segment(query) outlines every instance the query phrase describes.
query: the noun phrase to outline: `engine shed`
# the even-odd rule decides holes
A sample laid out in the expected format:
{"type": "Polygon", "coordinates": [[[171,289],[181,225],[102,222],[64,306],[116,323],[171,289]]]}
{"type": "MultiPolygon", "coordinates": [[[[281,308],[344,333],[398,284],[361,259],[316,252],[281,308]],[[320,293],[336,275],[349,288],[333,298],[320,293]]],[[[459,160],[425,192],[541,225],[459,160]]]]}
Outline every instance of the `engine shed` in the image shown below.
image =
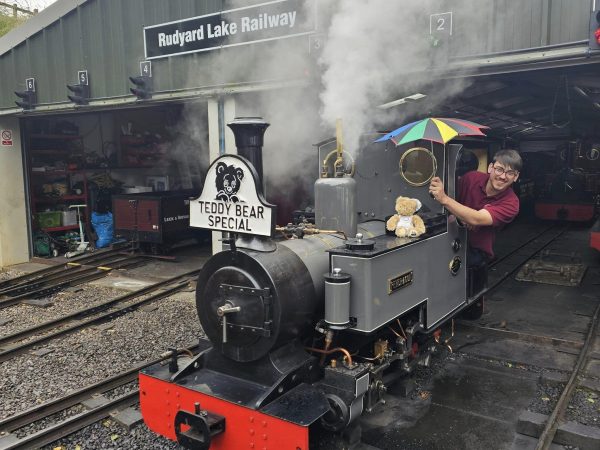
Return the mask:
{"type": "MultiPolygon", "coordinates": [[[[414,439],[416,449],[443,448],[432,430],[441,408],[457,449],[470,439],[468,424],[457,423],[473,405],[452,398],[452,383],[474,384],[474,397],[490,394],[476,414],[493,417],[476,435],[491,449],[493,436],[513,434],[513,412],[527,409],[526,399],[536,396],[537,369],[570,372],[589,323],[593,326],[600,243],[600,0],[458,0],[349,3],[332,0],[58,0],[0,39],[0,269],[34,260],[51,266],[122,240],[153,254],[202,254],[203,270],[197,279],[195,306],[203,336],[196,356],[169,346],[163,360],[141,370],[142,412],[150,429],[182,444],[216,448],[259,446],[259,437],[282,448],[294,441],[293,450],[335,448],[310,428],[324,427],[326,436],[338,433],[355,448],[357,437],[344,431],[374,411],[361,425],[365,441],[387,448],[414,439]],[[493,154],[502,149],[515,149],[525,163],[512,188],[520,203],[520,214],[502,233],[487,285],[487,267],[466,266],[469,229],[428,194],[429,182],[438,175],[449,196],[456,197],[460,178],[468,172],[492,173],[493,154]],[[410,382],[391,388],[403,376],[428,366],[437,346],[471,355],[468,379],[451,359],[441,403],[431,404],[430,392],[423,389],[410,405],[420,414],[402,414],[410,382]],[[450,144],[420,137],[401,145],[377,141],[394,129],[429,117],[464,121],[478,131],[454,136],[450,144]],[[399,195],[415,201],[425,232],[401,236],[387,227],[399,195]],[[560,252],[553,253],[540,235],[566,236],[560,252]],[[502,382],[500,374],[530,362],[536,368],[502,382]],[[502,358],[504,365],[487,384],[480,372],[494,372],[487,358],[502,358]],[[507,267],[531,243],[538,245],[526,259],[507,267]],[[525,392],[510,408],[501,394],[525,392]],[[475,325],[467,324],[468,312],[481,305],[475,325]],[[261,128],[255,135],[234,130],[239,125],[261,128]],[[482,320],[483,298],[495,302],[482,320]],[[385,413],[389,385],[393,414],[385,413]],[[290,406],[304,402],[317,406],[296,410],[290,406]],[[520,343],[530,338],[544,350],[520,343]],[[271,430],[255,433],[260,422],[271,430]],[[415,419],[404,437],[401,428],[415,419]]],[[[584,365],[597,393],[597,351],[584,365]]],[[[519,418],[520,434],[530,423],[519,418]]],[[[170,271],[156,262],[156,272],[170,271]]]]}
{"type": "MultiPolygon", "coordinates": [[[[210,161],[223,152],[235,150],[230,131],[223,125],[237,116],[263,115],[284,110],[285,98],[294,98],[299,110],[318,111],[320,60],[327,29],[329,6],[304,2],[251,2],[241,8],[230,8],[227,2],[201,3],[104,2],[59,0],[1,39],[0,62],[3,84],[0,96],[3,177],[2,200],[4,215],[1,236],[12,235],[0,245],[0,260],[4,266],[25,261],[41,252],[35,241],[43,234],[57,239],[78,230],[75,204],[85,204],[81,215],[90,226],[92,213],[112,211],[112,195],[198,189],[210,161]],[[236,27],[216,26],[218,17],[236,27]],[[257,57],[268,63],[255,64],[257,57]]],[[[535,196],[534,209],[538,217],[591,221],[597,187],[598,149],[592,133],[597,112],[597,44],[589,39],[595,19],[590,1],[520,3],[503,10],[498,1],[472,8],[468,1],[441,14],[444,4],[418,10],[423,38],[431,40],[425,77],[417,76],[423,82],[389,86],[382,109],[397,117],[410,118],[428,110],[432,115],[452,115],[490,126],[490,139],[477,149],[479,156],[505,144],[517,147],[532,160],[519,186],[525,199],[535,196]],[[555,173],[556,164],[569,166],[571,172],[555,173]],[[578,207],[561,207],[576,196],[578,207]],[[566,185],[576,184],[576,193],[564,191],[566,185]]],[[[277,169],[282,161],[296,168],[294,178],[301,187],[290,190],[296,204],[280,210],[280,223],[289,222],[292,210],[311,206],[310,183],[300,181],[318,172],[316,157],[307,165],[304,158],[318,138],[307,130],[320,130],[314,113],[296,119],[295,134],[275,121],[269,132],[277,143],[285,140],[288,152],[275,151],[266,161],[267,181],[275,198],[288,178],[277,169]]],[[[406,80],[414,78],[407,69],[406,80]]]]}

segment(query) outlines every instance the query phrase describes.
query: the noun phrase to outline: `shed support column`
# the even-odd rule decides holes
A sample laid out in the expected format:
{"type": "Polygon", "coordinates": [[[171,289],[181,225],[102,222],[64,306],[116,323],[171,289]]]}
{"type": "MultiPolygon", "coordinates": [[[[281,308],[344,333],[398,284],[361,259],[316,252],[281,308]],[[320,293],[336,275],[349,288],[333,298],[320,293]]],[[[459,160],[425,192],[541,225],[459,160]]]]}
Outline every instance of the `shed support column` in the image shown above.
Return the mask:
{"type": "MultiPolygon", "coordinates": [[[[212,98],[208,100],[208,119],[209,141],[209,158],[211,163],[224,153],[237,154],[233,132],[225,125],[235,118],[235,98],[231,96],[224,97],[212,98]]],[[[222,244],[219,240],[222,236],[222,232],[212,232],[212,244],[213,254],[222,251],[222,244]]]]}
{"type": "Polygon", "coordinates": [[[3,138],[0,144],[0,268],[29,261],[29,247],[27,209],[23,163],[23,149],[20,134],[20,124],[17,118],[0,116],[0,132],[9,131],[12,139],[3,139],[9,136],[3,132],[3,138]]]}

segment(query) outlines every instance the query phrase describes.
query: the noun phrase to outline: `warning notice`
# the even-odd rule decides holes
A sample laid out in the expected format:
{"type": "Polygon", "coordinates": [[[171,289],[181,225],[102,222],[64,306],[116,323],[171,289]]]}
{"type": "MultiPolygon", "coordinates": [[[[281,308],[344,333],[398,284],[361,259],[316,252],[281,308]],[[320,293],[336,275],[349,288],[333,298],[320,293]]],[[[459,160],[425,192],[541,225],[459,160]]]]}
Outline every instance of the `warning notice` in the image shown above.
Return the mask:
{"type": "Polygon", "coordinates": [[[13,146],[12,130],[2,130],[1,133],[1,145],[4,146],[13,146]]]}

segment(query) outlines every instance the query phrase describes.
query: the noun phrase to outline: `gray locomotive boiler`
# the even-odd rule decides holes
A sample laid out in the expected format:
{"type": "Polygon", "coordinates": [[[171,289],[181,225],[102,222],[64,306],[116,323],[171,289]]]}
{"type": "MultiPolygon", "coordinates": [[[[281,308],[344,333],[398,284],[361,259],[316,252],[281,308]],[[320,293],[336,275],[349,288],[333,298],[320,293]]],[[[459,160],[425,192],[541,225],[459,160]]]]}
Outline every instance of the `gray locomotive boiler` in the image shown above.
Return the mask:
{"type": "Polygon", "coordinates": [[[363,413],[383,404],[387,387],[413,370],[416,364],[426,364],[440,337],[440,326],[474,301],[483,287],[469,282],[466,264],[466,231],[429,196],[427,186],[432,176],[441,176],[451,197],[455,192],[455,169],[461,150],[461,145],[405,148],[369,143],[353,161],[343,151],[341,135],[321,147],[330,153],[323,160],[322,177],[315,182],[315,224],[304,223],[279,227],[274,222],[276,206],[269,204],[262,194],[262,142],[267,123],[255,117],[232,122],[239,155],[223,155],[210,166],[201,196],[191,202],[190,225],[229,233],[225,250],[209,258],[198,279],[196,301],[199,318],[210,343],[198,356],[179,366],[175,352],[169,368],[157,365],[140,374],[141,408],[148,427],[190,448],[209,449],[258,448],[268,442],[269,448],[304,450],[313,447],[315,434],[341,432],[352,427],[363,413]],[[426,225],[426,233],[416,238],[399,238],[385,231],[385,219],[392,214],[397,196],[416,198],[424,205],[419,213],[426,225]]]}

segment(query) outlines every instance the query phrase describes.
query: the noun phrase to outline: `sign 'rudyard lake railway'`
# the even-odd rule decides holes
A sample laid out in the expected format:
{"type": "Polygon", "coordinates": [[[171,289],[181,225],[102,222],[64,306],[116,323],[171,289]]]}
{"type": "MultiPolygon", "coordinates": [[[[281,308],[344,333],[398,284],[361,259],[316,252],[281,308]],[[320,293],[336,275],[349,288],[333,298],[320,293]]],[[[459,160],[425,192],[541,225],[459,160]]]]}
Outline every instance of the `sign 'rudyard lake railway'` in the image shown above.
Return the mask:
{"type": "Polygon", "coordinates": [[[144,27],[144,42],[146,59],[153,59],[176,55],[213,50],[228,47],[312,34],[315,30],[315,13],[314,0],[278,0],[178,21],[144,27]]]}

